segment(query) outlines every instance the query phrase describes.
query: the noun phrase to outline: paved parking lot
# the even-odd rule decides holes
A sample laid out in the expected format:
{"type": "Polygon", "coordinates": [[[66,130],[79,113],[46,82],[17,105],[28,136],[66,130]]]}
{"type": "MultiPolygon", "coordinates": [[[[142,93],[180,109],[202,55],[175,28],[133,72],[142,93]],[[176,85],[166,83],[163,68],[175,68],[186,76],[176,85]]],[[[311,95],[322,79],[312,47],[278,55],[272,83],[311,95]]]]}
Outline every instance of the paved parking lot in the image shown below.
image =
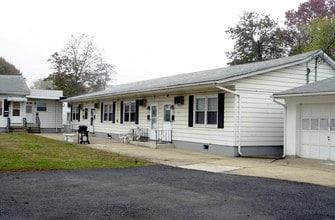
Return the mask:
{"type": "MultiPolygon", "coordinates": [[[[232,174],[272,178],[286,180],[302,182],[335,187],[335,161],[327,161],[297,158],[278,159],[260,158],[229,157],[201,152],[197,152],[188,150],[174,149],[154,149],[146,147],[142,147],[129,144],[125,144],[109,140],[108,138],[99,138],[92,136],[90,138],[91,144],[82,145],[110,152],[118,153],[129,156],[136,157],[161,164],[188,169],[202,170],[211,172],[232,174]]],[[[63,134],[52,133],[48,134],[40,134],[46,137],[60,140],[64,140],[63,134]]]]}
{"type": "Polygon", "coordinates": [[[119,169],[103,169],[16,173],[6,173],[0,174],[0,219],[335,219],[335,189],[331,187],[264,178],[208,172],[158,165],[153,166],[119,169]]]}

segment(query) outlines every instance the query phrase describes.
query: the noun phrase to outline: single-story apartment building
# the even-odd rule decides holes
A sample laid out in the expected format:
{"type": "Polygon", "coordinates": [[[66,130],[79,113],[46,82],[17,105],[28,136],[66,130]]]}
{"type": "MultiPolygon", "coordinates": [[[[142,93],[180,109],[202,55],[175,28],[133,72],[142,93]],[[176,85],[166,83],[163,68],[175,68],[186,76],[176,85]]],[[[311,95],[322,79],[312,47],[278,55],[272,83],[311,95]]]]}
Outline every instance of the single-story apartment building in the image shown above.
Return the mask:
{"type": "Polygon", "coordinates": [[[0,75],[0,132],[6,132],[19,127],[25,127],[31,131],[44,132],[61,132],[62,126],[62,121],[63,103],[59,101],[63,98],[63,92],[59,90],[45,90],[29,89],[24,78],[22,76],[12,75],[0,75]]]}
{"type": "Polygon", "coordinates": [[[306,85],[277,93],[273,95],[277,100],[282,99],[286,110],[285,143],[286,154],[292,156],[335,161],[335,77],[332,77],[306,85]]]}
{"type": "Polygon", "coordinates": [[[98,136],[109,136],[116,137],[133,129],[147,132],[147,138],[151,141],[161,142],[163,140],[170,142],[177,148],[234,156],[279,156],[284,155],[284,107],[275,100],[271,95],[296,87],[335,76],[335,62],[321,50],[317,50],[301,54],[268,61],[257,62],[177,75],[113,86],[103,91],[68,98],[64,100],[71,105],[71,125],[73,129],[77,129],[79,125],[85,125],[98,136]]]}

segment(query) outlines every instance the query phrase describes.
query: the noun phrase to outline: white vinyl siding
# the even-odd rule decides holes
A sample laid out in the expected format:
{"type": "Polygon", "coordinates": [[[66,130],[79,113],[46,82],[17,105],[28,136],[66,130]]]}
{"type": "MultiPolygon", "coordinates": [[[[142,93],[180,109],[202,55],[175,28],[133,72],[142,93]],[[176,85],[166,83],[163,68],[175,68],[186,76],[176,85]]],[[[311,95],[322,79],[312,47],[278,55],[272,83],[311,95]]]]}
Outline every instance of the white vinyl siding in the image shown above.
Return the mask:
{"type": "Polygon", "coordinates": [[[52,129],[53,129],[57,128],[59,132],[62,127],[62,118],[63,104],[57,101],[49,100],[42,100],[44,101],[36,100],[28,100],[34,103],[35,101],[36,103],[39,101],[46,104],[47,108],[47,111],[42,111],[38,112],[39,118],[40,118],[41,128],[52,129]]]}
{"type": "MultiPolygon", "coordinates": [[[[271,97],[273,93],[275,93],[296,87],[301,86],[306,84],[306,64],[302,64],[286,68],[281,69],[267,73],[257,75],[237,81],[236,86],[236,90],[242,97],[242,129],[241,133],[242,137],[241,142],[241,146],[274,146],[283,145],[284,110],[282,106],[275,103],[271,97]]],[[[334,71],[325,63],[319,65],[317,72],[318,80],[320,80],[334,76],[334,71]]],[[[314,81],[314,71],[311,67],[310,82],[314,81]]]]}
{"type": "Polygon", "coordinates": [[[207,96],[209,97],[213,95],[214,91],[210,93],[201,93],[199,90],[199,93],[193,94],[185,94],[184,101],[184,105],[174,105],[175,119],[173,123],[173,140],[209,144],[235,146],[235,134],[234,130],[236,125],[238,124],[234,124],[234,118],[238,116],[233,115],[238,111],[235,111],[235,99],[234,95],[227,93],[225,95],[224,118],[224,129],[218,129],[217,126],[200,126],[188,127],[188,115],[189,95],[194,95],[195,98],[200,96],[207,96]]]}

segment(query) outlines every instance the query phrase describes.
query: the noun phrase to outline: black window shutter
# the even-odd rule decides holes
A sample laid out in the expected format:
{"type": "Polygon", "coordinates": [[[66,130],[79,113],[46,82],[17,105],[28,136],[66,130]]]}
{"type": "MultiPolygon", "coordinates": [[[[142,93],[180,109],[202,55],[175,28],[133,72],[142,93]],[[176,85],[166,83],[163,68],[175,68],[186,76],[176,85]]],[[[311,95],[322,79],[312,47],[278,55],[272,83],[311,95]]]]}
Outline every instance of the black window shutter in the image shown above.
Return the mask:
{"type": "Polygon", "coordinates": [[[218,96],[218,128],[224,128],[224,108],[225,102],[224,104],[225,97],[225,93],[219,93],[218,96]]]}
{"type": "Polygon", "coordinates": [[[3,115],[4,117],[8,117],[9,115],[9,110],[10,100],[9,102],[6,98],[4,101],[4,108],[3,115]]]}
{"type": "Polygon", "coordinates": [[[80,116],[81,118],[80,113],[81,109],[81,105],[78,105],[78,119],[77,119],[79,123],[80,121],[80,116]]]}
{"type": "Polygon", "coordinates": [[[120,104],[120,124],[123,124],[123,101],[121,101],[120,104]]]}
{"type": "Polygon", "coordinates": [[[102,101],[101,106],[101,123],[103,123],[103,116],[104,110],[103,109],[104,105],[102,101]]]}
{"type": "Polygon", "coordinates": [[[71,113],[70,120],[71,122],[73,119],[73,106],[71,106],[71,110],[70,115],[71,113]]]}
{"type": "Polygon", "coordinates": [[[192,94],[190,97],[189,95],[188,112],[188,125],[189,127],[193,127],[193,111],[194,101],[194,97],[192,94]]]}
{"type": "Polygon", "coordinates": [[[116,114],[115,110],[116,106],[116,102],[114,100],[113,105],[113,110],[112,123],[115,123],[115,112],[116,114]]]}
{"type": "Polygon", "coordinates": [[[135,124],[139,124],[139,100],[136,100],[136,105],[135,120],[135,124]]]}

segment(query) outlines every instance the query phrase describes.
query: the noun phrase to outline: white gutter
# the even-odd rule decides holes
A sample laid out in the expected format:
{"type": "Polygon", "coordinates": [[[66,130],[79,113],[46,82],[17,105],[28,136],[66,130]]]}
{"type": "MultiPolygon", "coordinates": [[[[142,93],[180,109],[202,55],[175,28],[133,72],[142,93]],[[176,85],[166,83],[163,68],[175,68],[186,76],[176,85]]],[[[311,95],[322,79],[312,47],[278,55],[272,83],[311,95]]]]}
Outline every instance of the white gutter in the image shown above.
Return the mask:
{"type": "Polygon", "coordinates": [[[275,103],[280,105],[284,107],[284,138],[283,149],[283,153],[282,158],[285,158],[286,156],[287,139],[287,133],[286,129],[287,125],[287,106],[285,104],[278,101],[273,97],[271,98],[273,98],[273,102],[275,102],[275,103]]]}
{"type": "Polygon", "coordinates": [[[335,91],[324,92],[320,91],[321,92],[305,93],[300,93],[284,94],[280,94],[272,96],[275,98],[295,97],[311,96],[326,95],[334,95],[335,93],[335,91]]]}
{"type": "MultiPolygon", "coordinates": [[[[238,149],[238,155],[241,156],[242,156],[241,147],[241,94],[238,93],[229,89],[225,88],[214,83],[214,86],[217,88],[230,93],[238,97],[239,104],[238,105],[238,145],[237,143],[238,149]]],[[[236,144],[236,126],[235,128],[235,146],[236,144]]],[[[234,112],[236,109],[235,107],[235,109],[234,112]]]]}

